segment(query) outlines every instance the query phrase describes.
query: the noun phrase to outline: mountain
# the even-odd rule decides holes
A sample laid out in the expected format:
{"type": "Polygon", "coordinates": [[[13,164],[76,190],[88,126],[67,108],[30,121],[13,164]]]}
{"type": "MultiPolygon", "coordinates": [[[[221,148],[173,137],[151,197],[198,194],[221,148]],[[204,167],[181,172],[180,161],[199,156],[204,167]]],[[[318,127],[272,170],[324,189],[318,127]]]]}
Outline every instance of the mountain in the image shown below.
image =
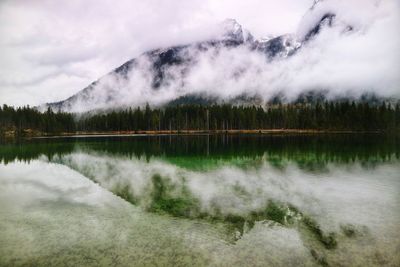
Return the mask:
{"type": "MultiPolygon", "coordinates": [[[[102,109],[112,109],[131,106],[142,106],[148,103],[158,106],[171,104],[228,102],[235,103],[261,103],[266,98],[245,88],[255,79],[250,76],[264,71],[264,64],[286,60],[295,54],[316,37],[325,27],[332,27],[335,20],[335,14],[327,12],[317,15],[312,25],[309,25],[307,31],[301,35],[295,34],[287,34],[271,38],[256,39],[234,19],[228,19],[219,25],[218,35],[204,41],[148,51],[135,58],[128,61],[69,98],[59,102],[45,104],[42,108],[50,107],[54,110],[59,110],[77,112],[102,109]],[[238,86],[242,86],[240,92],[227,93],[225,88],[238,86]],[[214,76],[217,71],[219,76],[214,76]],[[262,57],[262,63],[259,62],[262,57]]],[[[278,91],[269,97],[272,100],[279,96],[280,92],[278,91]]],[[[352,30],[351,26],[347,26],[348,31],[352,30]]]]}

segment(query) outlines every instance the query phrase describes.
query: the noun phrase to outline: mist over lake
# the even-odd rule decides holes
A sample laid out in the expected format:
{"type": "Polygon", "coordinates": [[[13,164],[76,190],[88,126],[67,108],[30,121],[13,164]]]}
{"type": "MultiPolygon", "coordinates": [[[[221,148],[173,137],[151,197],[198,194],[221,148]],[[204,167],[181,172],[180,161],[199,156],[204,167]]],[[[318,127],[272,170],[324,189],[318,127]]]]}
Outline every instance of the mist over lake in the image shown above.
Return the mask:
{"type": "Polygon", "coordinates": [[[400,229],[400,144],[398,138],[375,135],[342,135],[302,136],[228,135],[104,137],[39,139],[2,145],[0,152],[0,265],[69,266],[129,265],[142,266],[166,265],[183,266],[322,266],[395,266],[399,263],[400,229]]]}

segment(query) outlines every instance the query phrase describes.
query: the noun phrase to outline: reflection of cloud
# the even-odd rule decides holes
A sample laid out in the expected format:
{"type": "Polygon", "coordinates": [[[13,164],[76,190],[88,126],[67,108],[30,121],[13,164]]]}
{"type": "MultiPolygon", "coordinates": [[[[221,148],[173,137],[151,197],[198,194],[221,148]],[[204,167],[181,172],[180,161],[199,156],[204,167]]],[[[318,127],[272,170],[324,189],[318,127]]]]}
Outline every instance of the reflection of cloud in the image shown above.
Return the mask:
{"type": "Polygon", "coordinates": [[[397,197],[399,185],[398,174],[400,170],[395,164],[383,164],[372,169],[364,169],[359,164],[347,165],[328,165],[326,171],[317,175],[290,164],[285,167],[277,169],[266,162],[256,167],[239,168],[225,164],[214,170],[204,171],[194,171],[186,170],[153,158],[150,162],[144,160],[113,157],[88,153],[74,153],[62,157],[57,161],[74,169],[95,181],[105,188],[111,191],[118,187],[128,187],[132,195],[139,200],[139,205],[148,205],[152,192],[152,178],[156,173],[169,180],[172,185],[170,194],[180,196],[182,188],[186,188],[199,201],[203,211],[211,214],[217,210],[225,214],[233,214],[244,215],[263,208],[269,199],[291,204],[308,214],[316,215],[325,227],[337,229],[341,223],[350,223],[366,225],[375,230],[385,226],[389,221],[397,220],[394,213],[399,204],[397,197]],[[382,217],[382,212],[386,213],[384,222],[377,222],[370,219],[382,217]],[[376,177],[385,177],[377,182],[376,177]],[[386,192],[380,191],[383,186],[386,192]]]}
{"type": "Polygon", "coordinates": [[[211,225],[191,225],[187,222],[142,214],[134,207],[121,200],[75,171],[61,165],[35,160],[29,164],[23,163],[0,164],[0,266],[24,265],[45,266],[59,266],[67,263],[76,266],[97,266],[113,264],[131,267],[132,261],[141,266],[154,264],[153,258],[172,267],[178,258],[169,256],[179,254],[178,260],[189,258],[194,262],[204,262],[204,252],[200,250],[202,244],[217,246],[219,241],[216,235],[207,234],[211,225]]]}
{"type": "Polygon", "coordinates": [[[228,162],[212,170],[194,171],[178,167],[156,158],[148,160],[89,152],[77,152],[54,159],[57,163],[34,160],[29,163],[12,163],[0,166],[0,231],[2,245],[0,249],[0,264],[61,265],[66,262],[76,265],[97,265],[111,261],[119,265],[128,265],[134,263],[153,264],[148,260],[157,259],[169,266],[181,261],[186,265],[221,265],[241,266],[250,263],[255,266],[263,266],[267,263],[274,266],[297,266],[298,262],[313,264],[313,260],[305,242],[296,230],[259,223],[235,245],[229,245],[221,239],[222,235],[220,226],[201,221],[194,221],[142,213],[132,206],[125,203],[85,178],[85,175],[110,191],[116,184],[128,186],[133,193],[145,199],[151,191],[151,176],[157,173],[168,179],[173,186],[170,193],[179,196],[183,185],[201,202],[204,209],[208,209],[208,203],[219,205],[223,212],[247,212],[263,204],[266,199],[272,198],[293,204],[317,218],[323,228],[336,228],[338,223],[353,223],[357,225],[367,225],[375,238],[341,240],[337,250],[325,251],[330,263],[351,263],[365,265],[379,260],[391,263],[399,262],[396,247],[398,243],[399,208],[400,168],[396,163],[384,164],[371,168],[365,168],[357,164],[329,164],[324,172],[314,173],[290,164],[275,168],[265,162],[260,165],[242,167],[233,166],[228,162]]]}
{"type": "MultiPolygon", "coordinates": [[[[110,199],[105,197],[102,189],[98,185],[94,184],[85,177],[80,174],[69,169],[64,166],[55,164],[51,164],[35,160],[29,163],[11,163],[5,166],[0,164],[1,173],[0,176],[0,192],[1,190],[0,202],[3,207],[11,207],[15,206],[28,207],[31,205],[38,205],[43,201],[61,201],[72,205],[77,204],[102,205],[110,199]],[[41,173],[40,178],[32,177],[31,173],[41,173]],[[17,199],[15,196],[19,196],[17,199]]],[[[112,197],[109,193],[108,197],[112,197]]]]}

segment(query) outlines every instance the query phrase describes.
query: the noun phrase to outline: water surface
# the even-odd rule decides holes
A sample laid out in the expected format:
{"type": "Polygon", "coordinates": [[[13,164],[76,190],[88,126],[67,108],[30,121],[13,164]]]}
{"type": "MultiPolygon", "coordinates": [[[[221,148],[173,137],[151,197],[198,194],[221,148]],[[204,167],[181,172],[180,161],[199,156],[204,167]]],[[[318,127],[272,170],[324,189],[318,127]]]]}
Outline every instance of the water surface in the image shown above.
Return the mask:
{"type": "Polygon", "coordinates": [[[26,141],[0,145],[0,265],[71,266],[107,266],[112,265],[155,266],[244,266],[398,266],[400,259],[400,143],[397,138],[373,135],[299,136],[218,136],[152,136],[130,137],[64,138],[26,141]]]}

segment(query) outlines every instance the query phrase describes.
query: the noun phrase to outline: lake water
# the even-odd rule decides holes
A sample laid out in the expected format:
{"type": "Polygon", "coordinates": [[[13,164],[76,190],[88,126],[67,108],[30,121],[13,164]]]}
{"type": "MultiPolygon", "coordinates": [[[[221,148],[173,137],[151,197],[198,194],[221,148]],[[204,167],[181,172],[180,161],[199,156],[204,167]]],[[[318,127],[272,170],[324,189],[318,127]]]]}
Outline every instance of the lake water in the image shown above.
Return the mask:
{"type": "Polygon", "coordinates": [[[400,266],[400,140],[393,137],[368,135],[306,136],[219,136],[164,136],[65,138],[42,139],[0,145],[0,266],[276,266],[400,266]]]}

